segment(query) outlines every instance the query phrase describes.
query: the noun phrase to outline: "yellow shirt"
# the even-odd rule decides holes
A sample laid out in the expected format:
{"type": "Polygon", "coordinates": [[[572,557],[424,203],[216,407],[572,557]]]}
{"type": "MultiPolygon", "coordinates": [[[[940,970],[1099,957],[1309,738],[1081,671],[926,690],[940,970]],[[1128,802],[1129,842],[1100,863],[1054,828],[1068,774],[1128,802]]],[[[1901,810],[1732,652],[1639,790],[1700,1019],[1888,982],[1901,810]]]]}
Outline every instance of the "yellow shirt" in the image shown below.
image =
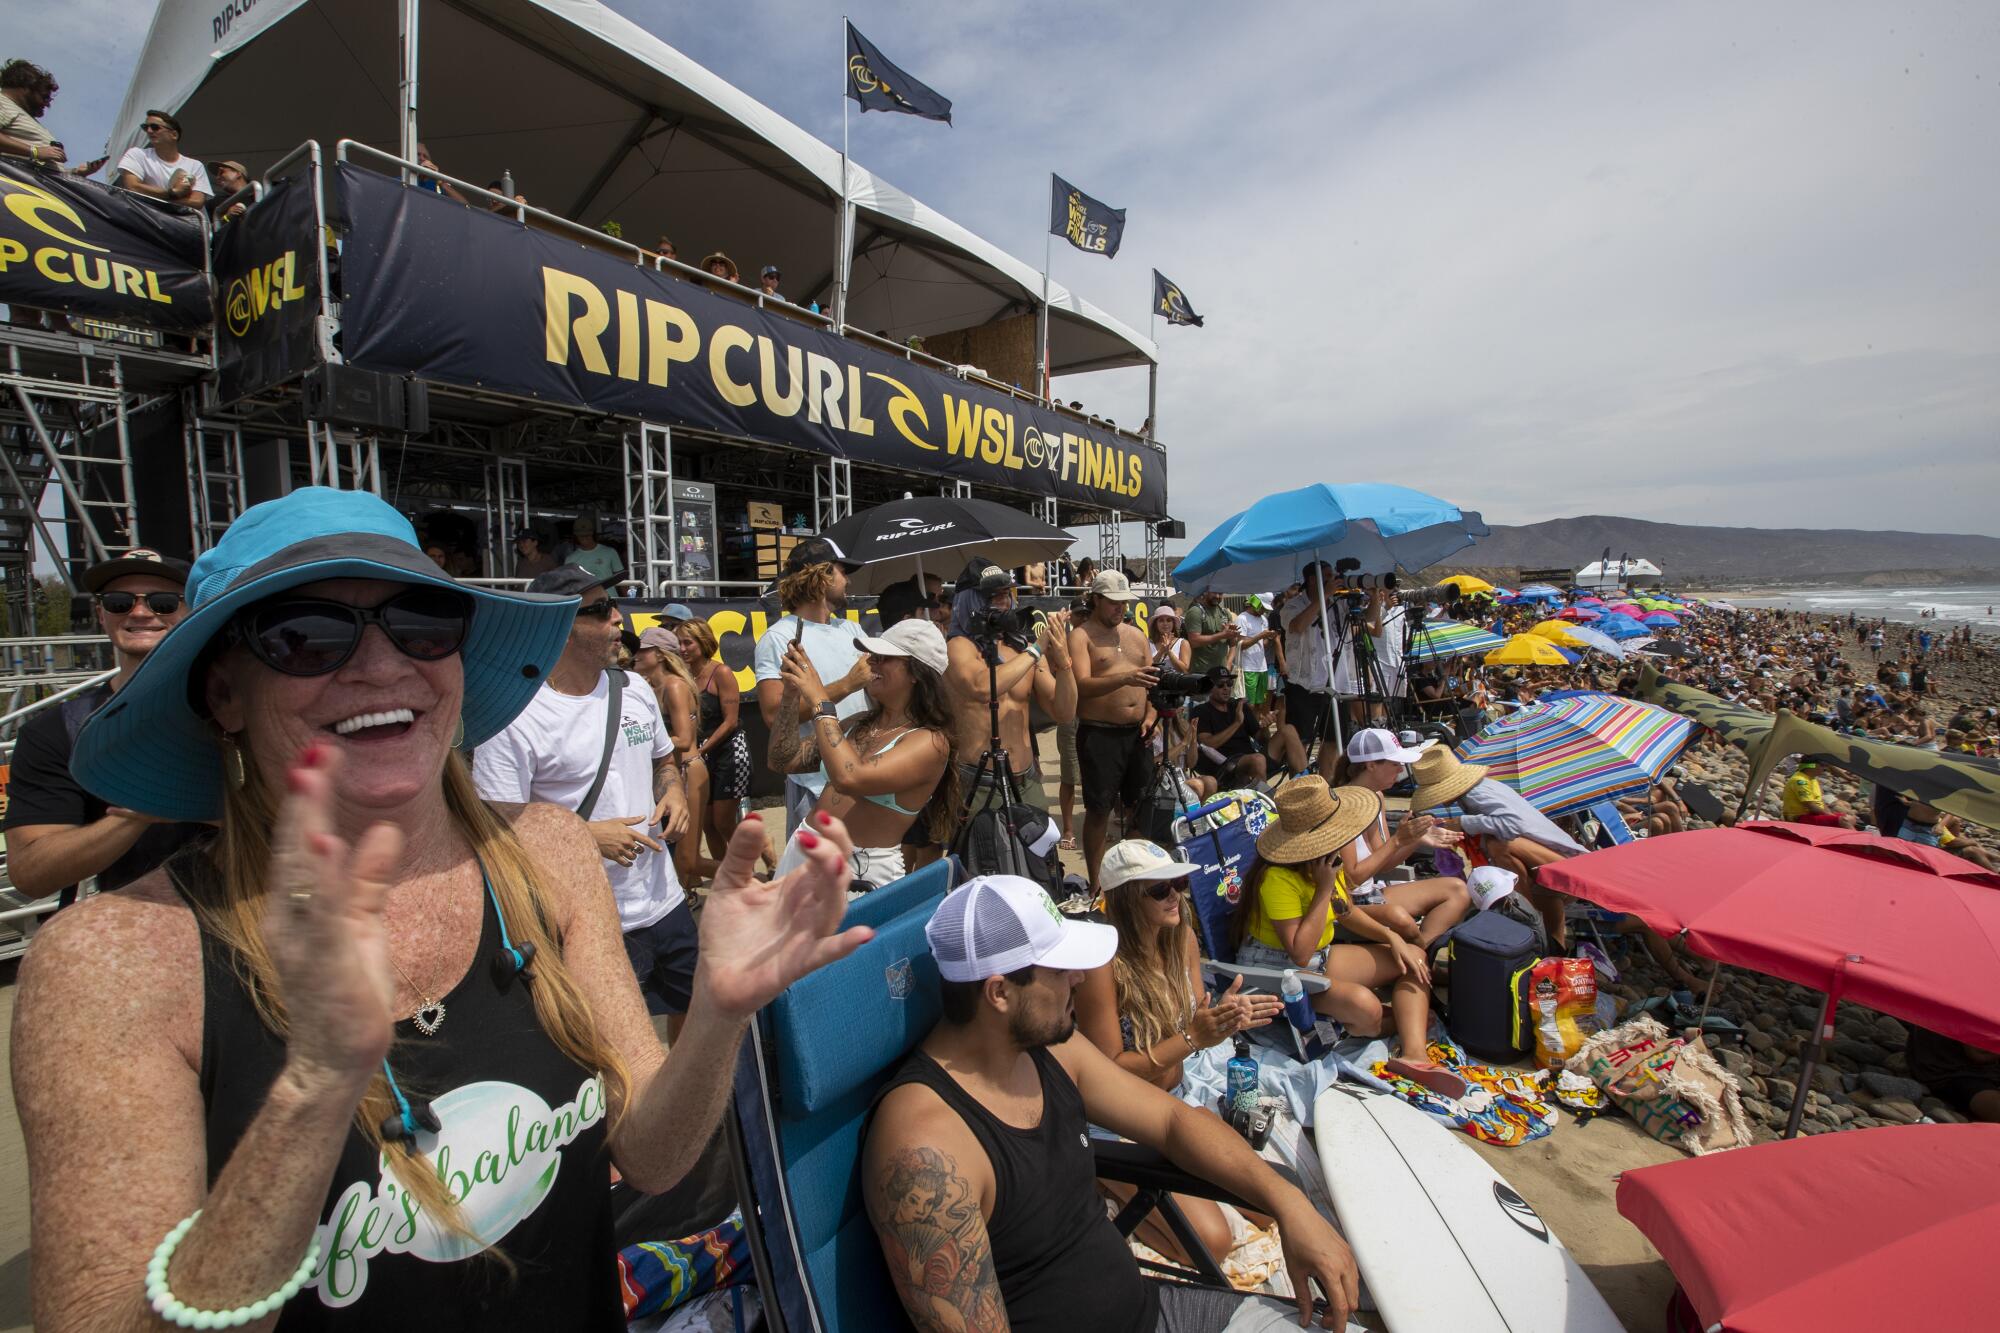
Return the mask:
{"type": "MultiPolygon", "coordinates": [[[[1315,881],[1291,866],[1268,865],[1258,886],[1257,901],[1251,924],[1251,937],[1281,952],[1286,948],[1271,923],[1275,920],[1296,920],[1304,917],[1316,894],[1315,881]]],[[[1313,952],[1326,948],[1333,940],[1336,930],[1335,921],[1341,907],[1337,906],[1326,914],[1326,920],[1313,952]]],[[[1337,904],[1345,905],[1349,900],[1343,869],[1337,872],[1334,893],[1337,904]]]]}
{"type": "Polygon", "coordinates": [[[1781,800],[1784,817],[1788,820],[1795,820],[1808,812],[1806,806],[1817,805],[1824,809],[1824,799],[1821,785],[1816,777],[1808,773],[1795,772],[1786,782],[1782,790],[1781,800]]]}

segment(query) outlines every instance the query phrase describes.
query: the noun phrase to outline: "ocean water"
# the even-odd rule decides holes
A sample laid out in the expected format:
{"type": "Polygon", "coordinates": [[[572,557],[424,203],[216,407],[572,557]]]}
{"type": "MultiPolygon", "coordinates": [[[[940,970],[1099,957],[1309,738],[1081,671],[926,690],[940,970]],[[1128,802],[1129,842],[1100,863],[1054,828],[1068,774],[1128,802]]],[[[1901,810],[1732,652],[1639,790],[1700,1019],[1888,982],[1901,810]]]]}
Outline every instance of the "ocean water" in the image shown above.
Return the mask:
{"type": "Polygon", "coordinates": [[[1954,625],[1968,623],[1988,629],[2000,628],[2000,584],[1935,587],[1837,587],[1802,589],[1782,594],[1720,594],[1727,600],[1741,606],[1771,607],[1843,616],[1851,613],[1862,618],[1885,618],[1892,621],[1954,625]]]}

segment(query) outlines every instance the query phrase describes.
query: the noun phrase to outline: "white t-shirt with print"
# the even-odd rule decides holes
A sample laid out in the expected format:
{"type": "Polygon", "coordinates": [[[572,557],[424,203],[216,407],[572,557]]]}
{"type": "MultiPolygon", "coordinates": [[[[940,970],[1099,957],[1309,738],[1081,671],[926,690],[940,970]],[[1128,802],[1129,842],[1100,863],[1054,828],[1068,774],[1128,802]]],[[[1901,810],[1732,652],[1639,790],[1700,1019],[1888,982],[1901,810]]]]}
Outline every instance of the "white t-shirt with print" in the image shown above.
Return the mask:
{"type": "Polygon", "coordinates": [[[210,197],[214,192],[203,163],[185,154],[170,163],[163,161],[153,149],[147,146],[139,146],[127,150],[118,162],[117,171],[130,173],[146,184],[165,189],[176,171],[185,171],[192,177],[192,190],[210,197]]]}
{"type": "MultiPolygon", "coordinates": [[[[858,641],[864,634],[858,623],[837,617],[824,624],[802,620],[789,613],[775,621],[758,640],[753,655],[754,678],[759,682],[780,680],[783,657],[804,624],[802,646],[823,682],[830,686],[848,673],[862,653],[858,641]]],[[[865,691],[857,689],[836,704],[837,715],[844,720],[865,711],[870,705],[865,691]]],[[[823,769],[790,775],[790,780],[817,795],[823,790],[826,779],[823,769]]],[[[802,739],[811,732],[810,717],[799,724],[802,739]]]]}
{"type": "MultiPolygon", "coordinates": [[[[1241,670],[1248,674],[1264,673],[1267,669],[1266,645],[1260,642],[1252,646],[1239,647],[1238,664],[1241,670]]],[[[1237,614],[1235,622],[1246,646],[1250,639],[1267,631],[1268,625],[1263,615],[1247,609],[1237,614]]]]}
{"type": "MultiPolygon", "coordinates": [[[[610,676],[606,671],[588,696],[570,696],[545,685],[504,731],[477,746],[473,768],[475,786],[483,798],[497,802],[543,801],[576,811],[594,780],[603,752],[610,676]]],[[[651,815],[654,804],[653,779],[656,762],[673,752],[673,743],[652,691],[642,679],[627,673],[621,700],[620,726],[602,788],[592,811],[578,812],[589,820],[651,815]]],[[[685,899],[668,848],[656,853],[642,846],[631,867],[601,858],[616,899],[622,928],[628,931],[656,923],[685,899]]],[[[657,833],[643,823],[634,830],[657,833]]]]}

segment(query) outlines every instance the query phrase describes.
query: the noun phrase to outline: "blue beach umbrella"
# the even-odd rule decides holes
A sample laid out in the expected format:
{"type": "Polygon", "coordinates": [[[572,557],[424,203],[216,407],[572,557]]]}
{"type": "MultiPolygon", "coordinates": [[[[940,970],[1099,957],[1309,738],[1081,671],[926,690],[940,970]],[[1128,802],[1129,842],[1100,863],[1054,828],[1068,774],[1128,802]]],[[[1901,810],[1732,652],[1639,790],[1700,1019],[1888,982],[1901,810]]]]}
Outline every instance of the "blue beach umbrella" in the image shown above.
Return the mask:
{"type": "Polygon", "coordinates": [[[1656,611],[1643,617],[1640,623],[1645,626],[1657,628],[1677,626],[1681,623],[1679,617],[1670,613],[1656,611]]]}
{"type": "Polygon", "coordinates": [[[1189,552],[1171,576],[1177,586],[1188,591],[1257,592],[1295,580],[1308,562],[1358,559],[1360,573],[1381,575],[1400,569],[1414,573],[1468,546],[1491,531],[1478,514],[1406,487],[1382,483],[1318,484],[1267,496],[1218,525],[1189,552]]]}
{"type": "Polygon", "coordinates": [[[1650,631],[1638,621],[1621,613],[1611,613],[1603,616],[1590,627],[1594,630],[1620,641],[1650,637],[1650,631]]]}

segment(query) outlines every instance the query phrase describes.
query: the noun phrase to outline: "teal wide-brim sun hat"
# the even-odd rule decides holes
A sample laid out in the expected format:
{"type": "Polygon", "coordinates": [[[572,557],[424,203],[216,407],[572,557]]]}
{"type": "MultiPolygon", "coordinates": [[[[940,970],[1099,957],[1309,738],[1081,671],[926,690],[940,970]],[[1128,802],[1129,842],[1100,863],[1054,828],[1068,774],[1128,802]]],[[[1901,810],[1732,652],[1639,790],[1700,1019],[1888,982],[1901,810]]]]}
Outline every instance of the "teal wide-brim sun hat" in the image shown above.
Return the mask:
{"type": "Polygon", "coordinates": [[[203,691],[190,677],[217,633],[246,607],[300,585],[336,578],[376,579],[454,589],[470,595],[474,607],[460,658],[465,686],[461,711],[466,745],[475,745],[499,732],[527,705],[562,652],[580,599],[574,596],[502,592],[459,584],[423,554],[410,521],[373,494],[311,486],[251,508],[230,524],[220,542],[194,562],[186,585],[191,613],[159,642],[124,687],[90,718],[77,737],[71,768],[79,783],[109,804],[177,821],[212,821],[222,814],[224,776],[217,729],[192,703],[203,691]]]}

